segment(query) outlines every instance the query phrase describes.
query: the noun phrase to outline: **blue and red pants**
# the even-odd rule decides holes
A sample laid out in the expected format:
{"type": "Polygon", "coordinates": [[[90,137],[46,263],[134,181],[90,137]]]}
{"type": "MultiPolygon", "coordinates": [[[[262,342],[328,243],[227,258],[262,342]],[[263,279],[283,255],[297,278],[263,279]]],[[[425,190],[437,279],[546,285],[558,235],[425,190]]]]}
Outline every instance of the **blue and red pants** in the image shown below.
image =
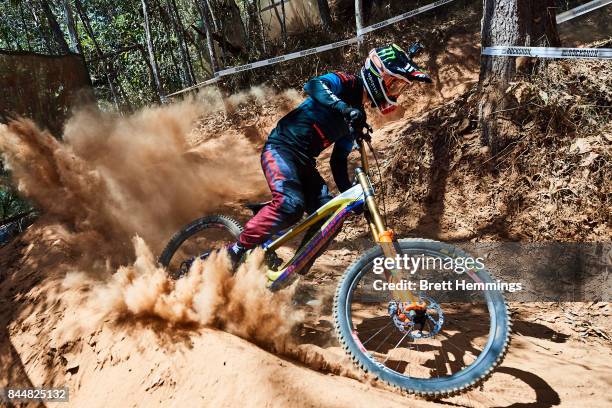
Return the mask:
{"type": "Polygon", "coordinates": [[[268,144],[264,146],[261,156],[261,164],[270,189],[272,194],[272,201],[247,222],[239,239],[240,244],[249,249],[263,243],[269,239],[276,233],[294,224],[301,219],[305,211],[309,213],[316,211],[319,207],[333,198],[324,180],[316,169],[314,160],[310,160],[303,158],[288,146],[268,144]]]}

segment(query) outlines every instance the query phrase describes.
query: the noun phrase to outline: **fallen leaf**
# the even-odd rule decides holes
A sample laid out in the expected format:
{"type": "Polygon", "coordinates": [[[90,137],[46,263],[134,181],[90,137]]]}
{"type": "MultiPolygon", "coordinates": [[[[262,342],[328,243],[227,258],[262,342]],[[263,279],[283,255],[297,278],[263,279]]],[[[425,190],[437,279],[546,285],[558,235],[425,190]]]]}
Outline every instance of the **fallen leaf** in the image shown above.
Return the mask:
{"type": "Polygon", "coordinates": [[[592,146],[587,138],[578,138],[570,147],[570,152],[572,153],[583,154],[591,151],[592,150],[592,146]]]}
{"type": "Polygon", "coordinates": [[[589,155],[582,160],[579,166],[582,167],[587,167],[591,165],[598,156],[599,158],[599,154],[592,152],[590,152],[589,155]]]}

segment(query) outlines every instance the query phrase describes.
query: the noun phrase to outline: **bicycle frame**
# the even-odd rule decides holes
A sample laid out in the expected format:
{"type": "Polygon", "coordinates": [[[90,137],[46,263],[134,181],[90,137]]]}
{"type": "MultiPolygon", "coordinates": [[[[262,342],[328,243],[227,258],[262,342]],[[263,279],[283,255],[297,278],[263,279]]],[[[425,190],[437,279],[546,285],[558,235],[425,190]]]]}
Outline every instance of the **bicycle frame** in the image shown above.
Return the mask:
{"type": "MultiPolygon", "coordinates": [[[[280,282],[286,282],[291,275],[302,270],[321,253],[321,249],[336,235],[349,215],[365,210],[364,214],[369,225],[374,241],[380,244],[386,257],[393,258],[398,253],[393,243],[393,232],[386,228],[375,201],[373,188],[368,176],[369,166],[364,140],[359,139],[358,143],[363,169],[359,167],[355,169],[357,184],[334,198],[288,230],[281,233],[279,237],[264,243],[263,247],[266,252],[275,250],[322,220],[326,220],[315,235],[304,245],[298,250],[291,260],[286,263],[277,271],[269,271],[268,276],[273,282],[271,288],[275,289],[280,282]]],[[[397,298],[404,301],[409,300],[416,304],[416,298],[411,292],[404,290],[400,291],[393,291],[397,298]]],[[[394,282],[401,274],[396,270],[385,270],[385,276],[388,282],[394,282]]]]}
{"type": "Polygon", "coordinates": [[[316,211],[285,232],[279,237],[264,244],[265,251],[273,251],[322,220],[326,220],[319,230],[278,272],[273,272],[275,282],[285,281],[290,275],[303,269],[335,235],[339,230],[348,216],[353,212],[363,209],[365,193],[361,185],[356,185],[325,204],[316,211]]]}

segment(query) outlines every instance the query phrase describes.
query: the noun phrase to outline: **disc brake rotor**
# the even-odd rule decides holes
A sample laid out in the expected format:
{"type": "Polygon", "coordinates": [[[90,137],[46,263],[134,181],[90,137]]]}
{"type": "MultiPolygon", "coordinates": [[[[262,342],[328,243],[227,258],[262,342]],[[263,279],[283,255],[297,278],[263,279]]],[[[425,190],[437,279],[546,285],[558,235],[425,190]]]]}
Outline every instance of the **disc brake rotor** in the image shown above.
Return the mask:
{"type": "Polygon", "coordinates": [[[444,315],[440,306],[432,298],[420,294],[418,302],[405,302],[394,300],[389,302],[388,309],[389,314],[395,326],[401,333],[405,334],[414,339],[428,338],[436,335],[441,329],[444,323],[444,315]]]}

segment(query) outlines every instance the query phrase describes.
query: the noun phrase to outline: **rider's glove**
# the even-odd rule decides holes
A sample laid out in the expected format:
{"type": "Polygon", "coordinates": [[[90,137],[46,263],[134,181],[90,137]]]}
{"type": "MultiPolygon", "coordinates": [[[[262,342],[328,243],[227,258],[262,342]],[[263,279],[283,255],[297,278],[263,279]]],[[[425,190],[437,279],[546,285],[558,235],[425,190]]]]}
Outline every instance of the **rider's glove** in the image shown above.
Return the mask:
{"type": "Polygon", "coordinates": [[[356,140],[362,139],[367,141],[371,140],[368,133],[364,133],[364,129],[368,128],[371,132],[371,128],[367,125],[366,121],[365,114],[362,110],[350,107],[347,107],[342,112],[344,117],[351,130],[351,133],[356,140]]]}
{"type": "Polygon", "coordinates": [[[360,124],[364,122],[365,121],[365,117],[364,113],[360,110],[355,108],[350,107],[346,107],[348,108],[343,109],[342,113],[345,119],[348,123],[355,124],[360,124]]]}

